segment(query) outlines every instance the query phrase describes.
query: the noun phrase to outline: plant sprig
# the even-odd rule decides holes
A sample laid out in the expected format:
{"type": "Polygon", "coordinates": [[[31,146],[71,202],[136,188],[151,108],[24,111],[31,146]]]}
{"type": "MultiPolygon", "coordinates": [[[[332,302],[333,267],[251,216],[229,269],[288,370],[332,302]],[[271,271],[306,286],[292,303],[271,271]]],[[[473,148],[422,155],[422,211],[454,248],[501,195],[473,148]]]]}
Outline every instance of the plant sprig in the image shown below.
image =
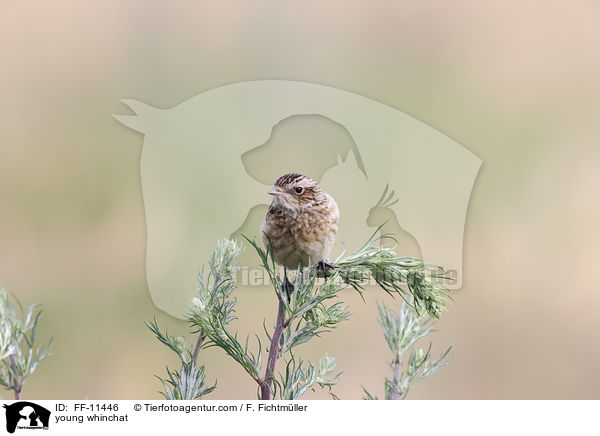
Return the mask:
{"type": "MultiPolygon", "coordinates": [[[[318,363],[304,362],[294,354],[297,347],[335,328],[350,316],[349,310],[339,299],[339,292],[351,286],[362,295],[368,281],[373,280],[391,296],[399,295],[415,309],[412,318],[403,312],[396,317],[389,311],[380,307],[380,317],[388,343],[397,357],[429,331],[432,323],[418,318],[422,309],[432,317],[439,317],[449,297],[441,280],[448,278],[441,268],[409,257],[397,257],[393,250],[376,244],[389,235],[376,237],[377,230],[368,241],[354,253],[340,256],[328,269],[329,274],[322,280],[318,280],[322,270],[316,267],[298,268],[292,284],[281,278],[271,250],[260,247],[255,241],[247,239],[256,252],[272,284],[278,303],[277,317],[272,331],[263,323],[268,345],[265,349],[260,337],[256,335],[256,348],[250,345],[250,335],[240,341],[237,333],[230,330],[230,322],[236,319],[235,309],[237,302],[232,294],[236,288],[235,275],[237,268],[235,261],[243,249],[237,242],[230,240],[221,241],[214,250],[209,261],[207,274],[202,270],[198,276],[198,293],[192,300],[187,316],[192,333],[198,335],[194,349],[189,348],[183,339],[161,332],[155,321],[147,325],[160,342],[179,355],[182,365],[181,371],[170,371],[167,367],[168,379],[162,381],[166,392],[161,392],[165,398],[198,398],[215,388],[204,388],[204,366],[197,367],[197,355],[202,348],[216,347],[221,349],[244,369],[258,385],[257,390],[260,399],[299,399],[305,392],[319,387],[331,390],[340,374],[333,376],[335,359],[326,355],[318,363]],[[276,373],[276,364],[282,358],[285,363],[285,371],[276,373]]],[[[436,361],[430,361],[429,352],[418,351],[408,359],[403,378],[395,377],[385,383],[392,397],[399,391],[404,396],[409,386],[439,369],[445,361],[446,354],[436,361]]],[[[395,365],[394,374],[400,369],[395,365]]]]}
{"type": "MultiPolygon", "coordinates": [[[[433,374],[448,364],[452,360],[451,346],[434,361],[431,356],[431,343],[426,350],[414,347],[418,341],[432,331],[434,320],[426,317],[420,317],[408,304],[403,304],[398,312],[378,303],[379,317],[379,323],[382,328],[386,341],[394,357],[390,364],[393,375],[392,379],[385,378],[385,398],[393,400],[405,399],[411,386],[428,376],[433,374]],[[410,356],[403,362],[403,355],[408,352],[410,356]]],[[[366,399],[378,399],[363,387],[366,399]]]]}
{"type": "Polygon", "coordinates": [[[392,296],[399,295],[419,313],[422,309],[431,316],[437,318],[445,311],[447,303],[450,298],[448,290],[443,284],[442,280],[453,280],[442,267],[410,257],[397,257],[393,247],[384,247],[377,244],[384,240],[395,240],[391,234],[378,235],[381,225],[363,246],[349,255],[341,254],[332,266],[344,281],[362,295],[365,283],[373,280],[385,291],[392,296]]]}
{"type": "Polygon", "coordinates": [[[44,347],[35,347],[37,329],[42,313],[38,305],[32,305],[26,311],[18,300],[14,298],[19,310],[10,302],[8,294],[4,289],[0,287],[0,385],[14,392],[15,399],[20,399],[23,387],[28,377],[32,375],[40,362],[49,356],[52,340],[44,347]]]}

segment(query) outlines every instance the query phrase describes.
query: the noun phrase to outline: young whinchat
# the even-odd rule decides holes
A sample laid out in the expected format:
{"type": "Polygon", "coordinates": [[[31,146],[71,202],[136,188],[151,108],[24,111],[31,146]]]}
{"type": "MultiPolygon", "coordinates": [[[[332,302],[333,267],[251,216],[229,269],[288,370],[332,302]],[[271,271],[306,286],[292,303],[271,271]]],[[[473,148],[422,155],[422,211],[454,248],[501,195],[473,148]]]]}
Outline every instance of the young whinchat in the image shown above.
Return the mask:
{"type": "Polygon", "coordinates": [[[271,247],[275,261],[286,268],[295,269],[320,262],[324,266],[331,251],[338,228],[339,210],[334,198],[322,190],[314,180],[299,174],[291,173],[279,177],[269,193],[273,198],[261,228],[262,239],[265,247],[271,247]]]}

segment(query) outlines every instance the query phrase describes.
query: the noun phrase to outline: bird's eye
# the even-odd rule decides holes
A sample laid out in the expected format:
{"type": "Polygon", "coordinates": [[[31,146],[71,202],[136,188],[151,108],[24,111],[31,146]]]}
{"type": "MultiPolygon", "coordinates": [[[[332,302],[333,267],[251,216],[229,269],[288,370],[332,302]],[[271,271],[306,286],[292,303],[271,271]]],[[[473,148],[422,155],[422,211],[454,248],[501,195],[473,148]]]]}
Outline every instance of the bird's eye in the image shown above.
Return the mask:
{"type": "Polygon", "coordinates": [[[298,194],[302,194],[303,190],[303,188],[299,186],[295,188],[295,192],[298,194]]]}

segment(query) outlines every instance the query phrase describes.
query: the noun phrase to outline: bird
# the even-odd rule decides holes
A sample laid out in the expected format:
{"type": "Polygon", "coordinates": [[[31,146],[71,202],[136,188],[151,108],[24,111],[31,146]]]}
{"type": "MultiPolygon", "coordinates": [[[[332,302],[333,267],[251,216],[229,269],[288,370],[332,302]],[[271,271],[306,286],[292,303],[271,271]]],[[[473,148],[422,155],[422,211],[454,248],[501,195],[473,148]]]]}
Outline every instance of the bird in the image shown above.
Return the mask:
{"type": "Polygon", "coordinates": [[[260,229],[264,246],[272,251],[273,257],[276,263],[284,267],[284,273],[286,286],[290,285],[287,275],[287,268],[294,270],[312,265],[320,265],[324,276],[326,276],[326,268],[332,266],[328,264],[328,257],[331,252],[338,229],[339,213],[339,208],[333,197],[323,190],[315,181],[308,177],[297,173],[288,173],[278,178],[269,193],[273,198],[260,229]]]}

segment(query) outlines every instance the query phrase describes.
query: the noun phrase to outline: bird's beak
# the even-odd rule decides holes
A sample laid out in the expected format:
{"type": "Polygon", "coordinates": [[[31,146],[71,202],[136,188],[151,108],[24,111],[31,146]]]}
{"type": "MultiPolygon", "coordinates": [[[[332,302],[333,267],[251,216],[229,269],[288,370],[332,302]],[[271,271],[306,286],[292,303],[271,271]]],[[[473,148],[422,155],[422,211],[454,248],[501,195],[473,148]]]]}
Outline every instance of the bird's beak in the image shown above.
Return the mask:
{"type": "Polygon", "coordinates": [[[278,187],[275,187],[269,191],[268,190],[268,194],[273,195],[281,195],[285,193],[278,187]]]}

